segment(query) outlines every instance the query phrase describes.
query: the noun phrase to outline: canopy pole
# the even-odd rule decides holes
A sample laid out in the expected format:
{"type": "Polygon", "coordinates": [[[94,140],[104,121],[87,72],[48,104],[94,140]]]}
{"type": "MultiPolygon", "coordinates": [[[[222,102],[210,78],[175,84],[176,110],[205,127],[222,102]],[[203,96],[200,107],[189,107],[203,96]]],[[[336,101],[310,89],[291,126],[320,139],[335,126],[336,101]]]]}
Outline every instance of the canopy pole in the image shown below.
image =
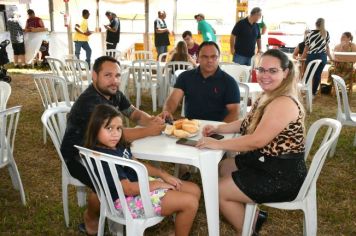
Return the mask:
{"type": "MultiPolygon", "coordinates": [[[[73,47],[72,30],[71,17],[69,17],[67,29],[68,45],[68,51],[69,55],[72,55],[73,53],[73,47]]],[[[68,2],[65,2],[65,13],[68,17],[69,15],[69,6],[68,2]]]]}
{"type": "Polygon", "coordinates": [[[54,13],[53,4],[53,0],[48,0],[49,6],[49,10],[50,16],[49,14],[50,18],[50,30],[51,32],[54,31],[54,22],[53,11],[54,13]]]}
{"type": "Polygon", "coordinates": [[[101,30],[99,24],[99,0],[97,0],[96,3],[96,27],[95,32],[101,32],[101,30]]]}
{"type": "Polygon", "coordinates": [[[144,42],[144,46],[145,50],[149,51],[150,50],[149,47],[149,0],[145,0],[145,25],[144,42]]]}
{"type": "Polygon", "coordinates": [[[177,1],[179,0],[174,0],[174,4],[173,15],[173,32],[176,33],[177,31],[177,1]]]}

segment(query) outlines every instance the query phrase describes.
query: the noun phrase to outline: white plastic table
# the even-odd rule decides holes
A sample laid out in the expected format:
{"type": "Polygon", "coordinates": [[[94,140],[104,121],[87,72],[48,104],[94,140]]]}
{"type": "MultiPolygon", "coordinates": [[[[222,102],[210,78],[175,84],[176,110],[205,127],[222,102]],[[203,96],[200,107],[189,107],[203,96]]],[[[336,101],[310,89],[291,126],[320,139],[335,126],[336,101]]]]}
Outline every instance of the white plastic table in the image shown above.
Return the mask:
{"type": "MultiPolygon", "coordinates": [[[[148,137],[134,141],[131,149],[134,156],[139,159],[192,165],[199,168],[201,175],[207,218],[209,235],[215,236],[219,236],[219,211],[218,188],[218,165],[225,151],[221,150],[200,149],[192,147],[176,144],[177,139],[163,135],[148,137]]],[[[207,124],[218,124],[221,122],[207,121],[201,121],[201,127],[207,124]]],[[[234,137],[234,134],[223,134],[225,139],[234,137]]],[[[201,136],[201,132],[196,136],[189,139],[199,140],[201,136]]]]}

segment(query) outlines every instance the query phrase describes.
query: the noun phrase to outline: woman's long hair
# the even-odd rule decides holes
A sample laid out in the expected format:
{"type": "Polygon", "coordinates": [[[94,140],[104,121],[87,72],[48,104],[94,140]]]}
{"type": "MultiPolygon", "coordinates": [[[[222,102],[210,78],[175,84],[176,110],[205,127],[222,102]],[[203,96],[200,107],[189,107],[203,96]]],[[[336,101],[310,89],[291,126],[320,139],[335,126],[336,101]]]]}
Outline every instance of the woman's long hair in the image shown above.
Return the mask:
{"type": "MultiPolygon", "coordinates": [[[[85,137],[84,147],[91,149],[93,149],[99,144],[100,144],[98,140],[98,134],[102,126],[104,125],[105,127],[109,125],[112,120],[116,117],[120,117],[122,121],[122,116],[120,112],[114,107],[110,105],[106,104],[98,104],[91,115],[88,125],[85,137]]],[[[130,143],[126,141],[123,132],[122,133],[121,138],[117,146],[121,146],[125,148],[129,147],[130,143]]]]}
{"type": "Polygon", "coordinates": [[[253,133],[260,121],[264,113],[265,108],[276,98],[282,96],[292,96],[299,105],[300,109],[302,109],[303,118],[304,120],[304,112],[303,107],[299,100],[299,91],[297,85],[297,80],[294,65],[292,61],[288,59],[287,55],[278,49],[270,49],[262,55],[260,61],[264,56],[269,56],[277,58],[280,62],[281,67],[283,70],[289,69],[289,71],[286,78],[284,78],[279,87],[272,92],[268,94],[264,93],[253,116],[250,124],[247,130],[248,135],[249,134],[253,133]]]}
{"type": "Polygon", "coordinates": [[[173,55],[171,61],[188,61],[188,49],[186,43],[183,41],[179,41],[176,47],[176,51],[173,55]]]}
{"type": "Polygon", "coordinates": [[[324,39],[325,39],[327,35],[327,33],[325,27],[325,20],[322,18],[318,18],[316,22],[316,26],[318,30],[319,28],[320,34],[324,39]]]}

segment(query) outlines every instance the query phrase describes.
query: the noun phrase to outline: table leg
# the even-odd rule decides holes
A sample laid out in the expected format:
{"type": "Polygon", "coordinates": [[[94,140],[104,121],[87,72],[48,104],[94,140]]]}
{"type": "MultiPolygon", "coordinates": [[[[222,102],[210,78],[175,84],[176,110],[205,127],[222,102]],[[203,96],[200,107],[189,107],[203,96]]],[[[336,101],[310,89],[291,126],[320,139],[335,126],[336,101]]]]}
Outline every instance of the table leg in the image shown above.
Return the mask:
{"type": "Polygon", "coordinates": [[[208,229],[209,235],[214,236],[219,236],[219,209],[218,186],[218,164],[222,156],[219,158],[211,156],[208,152],[207,154],[201,154],[199,158],[200,158],[200,169],[204,195],[206,212],[207,218],[208,229]]]}

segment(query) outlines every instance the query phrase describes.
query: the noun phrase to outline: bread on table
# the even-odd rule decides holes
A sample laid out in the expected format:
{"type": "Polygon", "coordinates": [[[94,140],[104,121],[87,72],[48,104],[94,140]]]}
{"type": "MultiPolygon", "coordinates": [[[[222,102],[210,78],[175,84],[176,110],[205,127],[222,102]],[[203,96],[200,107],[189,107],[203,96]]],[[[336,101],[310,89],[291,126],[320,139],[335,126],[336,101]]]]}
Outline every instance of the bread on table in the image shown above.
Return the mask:
{"type": "Polygon", "coordinates": [[[175,126],[171,125],[166,125],[164,132],[166,135],[173,135],[173,131],[175,130],[175,126]]]}
{"type": "Polygon", "coordinates": [[[191,123],[189,123],[183,122],[182,127],[183,130],[188,132],[190,133],[194,133],[198,132],[199,128],[199,127],[191,123]]]}
{"type": "Polygon", "coordinates": [[[175,136],[179,138],[185,138],[189,137],[190,133],[186,131],[179,129],[174,129],[173,133],[174,135],[175,136]]]}

